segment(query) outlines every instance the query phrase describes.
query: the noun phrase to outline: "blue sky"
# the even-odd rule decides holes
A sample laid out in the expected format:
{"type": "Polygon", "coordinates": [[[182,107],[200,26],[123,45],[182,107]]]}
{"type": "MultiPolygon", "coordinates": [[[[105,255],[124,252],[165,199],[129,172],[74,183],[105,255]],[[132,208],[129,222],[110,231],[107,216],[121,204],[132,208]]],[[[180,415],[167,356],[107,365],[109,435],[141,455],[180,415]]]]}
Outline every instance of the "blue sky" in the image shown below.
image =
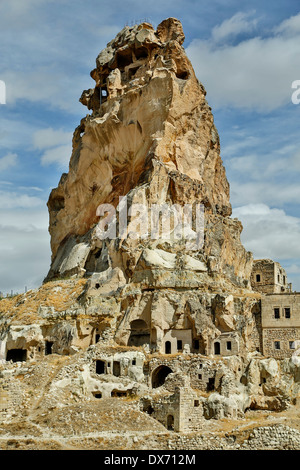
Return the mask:
{"type": "Polygon", "coordinates": [[[150,8],[146,2],[110,0],[0,0],[0,79],[6,83],[6,104],[0,104],[0,292],[20,292],[40,285],[50,266],[50,239],[48,231],[48,212],[46,204],[51,189],[57,186],[62,172],[68,171],[72,134],[88,110],[78,101],[83,90],[95,86],[89,74],[94,67],[97,55],[124,26],[148,18],[156,27],[163,19],[173,16],[182,22],[186,38],[184,46],[197,74],[207,91],[207,99],[212,109],[221,142],[221,154],[230,184],[233,215],[241,220],[244,226],[242,240],[246,248],[253,252],[255,258],[267,257],[280,262],[285,268],[294,288],[300,292],[300,135],[299,128],[300,106],[292,103],[292,82],[300,79],[300,6],[298,0],[257,1],[215,0],[152,0],[150,8]]]}

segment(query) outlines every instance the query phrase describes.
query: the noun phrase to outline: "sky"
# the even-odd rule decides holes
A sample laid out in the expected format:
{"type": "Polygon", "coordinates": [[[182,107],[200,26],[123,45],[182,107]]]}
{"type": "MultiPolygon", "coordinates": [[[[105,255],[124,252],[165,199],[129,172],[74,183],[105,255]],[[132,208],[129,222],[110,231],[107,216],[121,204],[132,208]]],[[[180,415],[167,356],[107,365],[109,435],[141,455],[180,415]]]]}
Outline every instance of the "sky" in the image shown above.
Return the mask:
{"type": "Polygon", "coordinates": [[[281,263],[294,290],[300,291],[300,102],[300,0],[247,0],[152,0],[150,4],[135,0],[0,0],[0,293],[15,293],[40,286],[49,269],[51,257],[47,202],[51,189],[57,186],[62,173],[68,171],[73,131],[89,111],[79,101],[82,91],[95,86],[90,74],[97,56],[124,26],[134,24],[146,19],[155,27],[167,17],[177,17],[182,23],[185,35],[184,47],[200,81],[204,85],[221,141],[221,155],[230,185],[233,215],[243,223],[242,242],[247,250],[252,251],[254,258],[270,258],[281,263]]]}

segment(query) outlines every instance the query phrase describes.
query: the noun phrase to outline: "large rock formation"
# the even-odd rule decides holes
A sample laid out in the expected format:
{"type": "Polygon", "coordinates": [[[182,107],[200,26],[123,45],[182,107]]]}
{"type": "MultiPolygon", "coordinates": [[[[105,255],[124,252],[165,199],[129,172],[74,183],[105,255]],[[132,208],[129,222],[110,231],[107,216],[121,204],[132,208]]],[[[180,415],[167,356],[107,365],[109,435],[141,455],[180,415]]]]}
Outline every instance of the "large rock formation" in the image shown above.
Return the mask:
{"type": "MultiPolygon", "coordinates": [[[[243,305],[234,306],[235,300],[231,297],[229,309],[226,294],[241,294],[250,289],[252,257],[240,243],[241,223],[236,219],[230,218],[229,186],[220,155],[220,145],[211,110],[206,100],[204,87],[199,82],[182,46],[184,39],[181,23],[172,17],[161,23],[155,32],[150,24],[144,23],[130,28],[126,26],[97,58],[96,68],[90,73],[96,83],[95,88],[83,92],[80,100],[91,111],[75,131],[69,173],[63,175],[57,188],[52,191],[49,200],[52,264],[46,280],[66,276],[81,277],[87,275],[90,279],[85,295],[85,300],[109,309],[107,298],[119,296],[120,325],[115,338],[122,344],[128,344],[132,320],[143,320],[150,336],[150,343],[161,349],[165,332],[171,329],[192,330],[190,344],[194,338],[201,343],[200,351],[208,353],[210,349],[209,341],[224,332],[232,332],[238,327],[234,316],[251,314],[251,307],[243,310],[243,305]],[[160,213],[153,231],[153,207],[169,210],[169,215],[175,207],[187,216],[183,224],[185,232],[178,233],[175,221],[170,231],[166,230],[166,216],[160,213]],[[211,316],[211,297],[208,293],[226,295],[219,303],[216,315],[211,316]],[[141,236],[141,223],[146,220],[147,225],[141,236]],[[113,208],[110,218],[100,217],[113,208]],[[222,303],[225,312],[219,311],[222,303]],[[188,206],[192,212],[186,213],[188,206]]],[[[248,335],[244,328],[242,336],[248,335]]]]}
{"type": "MultiPolygon", "coordinates": [[[[51,193],[48,203],[52,254],[51,267],[43,285],[38,290],[0,301],[0,411],[4,413],[8,431],[14,422],[21,429],[48,435],[48,427],[64,435],[117,431],[119,437],[123,430],[145,433],[166,431],[163,425],[183,432],[213,430],[209,420],[226,418],[241,419],[248,410],[283,411],[299,396],[300,362],[297,356],[281,361],[262,357],[260,294],[251,290],[252,255],[246,251],[240,241],[241,223],[232,218],[228,183],[220,154],[220,142],[203,86],[197,79],[183,48],[184,35],[180,21],[170,17],[155,29],[148,23],[124,28],[99,55],[91,75],[95,81],[95,88],[83,92],[80,100],[90,111],[74,132],[72,153],[68,174],[62,175],[59,185],[51,193]],[[112,398],[126,396],[132,397],[132,402],[123,402],[126,411],[112,398]],[[29,417],[24,424],[23,416],[24,407],[29,417]],[[171,412],[175,422],[169,422],[171,412]]],[[[154,437],[149,446],[158,445],[154,437]]]]}
{"type": "MultiPolygon", "coordinates": [[[[101,272],[108,268],[120,268],[127,282],[141,279],[141,271],[151,271],[151,267],[173,269],[177,258],[188,251],[186,247],[165,245],[162,240],[140,239],[133,241],[128,233],[136,228],[135,220],[129,227],[125,239],[118,240],[109,246],[97,238],[96,228],[99,221],[97,210],[100,204],[110,204],[119,209],[119,197],[127,196],[129,205],[137,203],[150,206],[154,204],[203,204],[205,211],[205,240],[203,248],[193,255],[194,260],[187,261],[186,271],[206,272],[205,281],[210,282],[218,275],[227,279],[234,285],[244,287],[248,285],[251,268],[251,258],[238,240],[242,227],[239,221],[230,219],[229,186],[220,155],[220,145],[211,110],[206,101],[204,88],[199,82],[182,46],[184,39],[181,23],[172,17],[162,22],[155,32],[151,25],[146,23],[130,28],[126,26],[97,58],[96,68],[90,73],[96,83],[96,88],[84,91],[80,100],[92,112],[83,119],[74,134],[69,173],[63,175],[57,188],[52,191],[49,200],[52,263],[48,278],[76,274],[81,276],[89,272],[101,272]]],[[[179,282],[188,288],[190,279],[179,282]]],[[[168,282],[171,287],[176,281],[171,278],[168,282]]],[[[198,282],[205,278],[201,275],[198,282]]]]}

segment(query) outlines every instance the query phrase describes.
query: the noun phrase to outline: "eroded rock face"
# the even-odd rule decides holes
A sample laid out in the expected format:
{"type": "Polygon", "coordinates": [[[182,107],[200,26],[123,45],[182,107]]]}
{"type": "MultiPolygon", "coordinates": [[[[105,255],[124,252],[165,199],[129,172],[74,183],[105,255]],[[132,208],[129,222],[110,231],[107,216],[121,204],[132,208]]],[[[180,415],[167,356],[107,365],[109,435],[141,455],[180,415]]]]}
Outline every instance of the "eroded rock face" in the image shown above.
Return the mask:
{"type": "Polygon", "coordinates": [[[241,223],[230,216],[229,186],[221,159],[219,138],[210,108],[206,101],[204,87],[198,81],[182,46],[184,39],[181,23],[172,17],[160,23],[156,31],[147,23],[124,28],[96,58],[96,68],[90,73],[96,83],[94,89],[84,91],[80,100],[91,112],[74,132],[73,149],[68,174],[63,175],[57,188],[52,191],[48,202],[52,253],[52,263],[47,280],[57,276],[82,275],[117,267],[122,270],[127,281],[150,287],[154,284],[167,287],[192,287],[213,282],[214,278],[220,276],[235,286],[248,287],[253,257],[240,244],[241,223]],[[131,239],[132,234],[136,233],[136,216],[127,217],[128,227],[126,234],[111,242],[98,239],[96,230],[99,220],[98,207],[103,204],[110,204],[119,209],[120,197],[127,196],[128,211],[136,204],[142,204],[150,210],[153,204],[168,205],[203,204],[205,213],[204,244],[197,252],[189,251],[188,244],[161,239],[152,239],[150,234],[142,239],[131,239]],[[169,275],[175,265],[181,268],[181,275],[169,275]]]}

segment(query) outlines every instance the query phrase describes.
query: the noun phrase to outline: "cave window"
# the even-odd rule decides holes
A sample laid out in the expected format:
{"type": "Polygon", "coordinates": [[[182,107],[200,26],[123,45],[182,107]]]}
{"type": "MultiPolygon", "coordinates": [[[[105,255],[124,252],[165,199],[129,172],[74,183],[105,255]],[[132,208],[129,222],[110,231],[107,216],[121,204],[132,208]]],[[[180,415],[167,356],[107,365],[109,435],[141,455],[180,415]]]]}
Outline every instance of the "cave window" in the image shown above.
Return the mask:
{"type": "Polygon", "coordinates": [[[197,339],[195,340],[194,341],[194,348],[195,350],[199,350],[200,344],[199,345],[199,340],[197,339]]]}
{"type": "Polygon", "coordinates": [[[260,274],[256,274],[256,282],[259,282],[257,283],[261,282],[261,275],[260,274]]]}
{"type": "Polygon", "coordinates": [[[144,406],[143,411],[150,415],[153,414],[154,410],[154,408],[149,404],[148,404],[144,406]]]}
{"type": "Polygon", "coordinates": [[[165,354],[171,354],[171,343],[170,341],[166,341],[165,344],[165,354]]]}
{"type": "Polygon", "coordinates": [[[168,415],[167,420],[167,428],[168,430],[172,430],[173,432],[174,428],[174,416],[172,415],[168,415]]]}
{"type": "Polygon", "coordinates": [[[147,324],[144,320],[140,319],[136,319],[138,320],[133,320],[130,324],[130,335],[128,341],[128,346],[142,346],[145,344],[150,344],[150,331],[147,324]]]}
{"type": "Polygon", "coordinates": [[[215,379],[213,378],[209,378],[207,385],[207,391],[213,391],[214,389],[215,383],[215,379]]]}
{"type": "Polygon", "coordinates": [[[96,373],[100,375],[100,374],[104,374],[105,372],[105,362],[101,360],[97,360],[96,363],[96,373]]]}
{"type": "Polygon", "coordinates": [[[200,405],[200,404],[199,400],[194,400],[194,407],[199,407],[200,405]]]}
{"type": "Polygon", "coordinates": [[[136,359],[133,359],[132,361],[132,365],[136,365],[136,359]]]}
{"type": "Polygon", "coordinates": [[[198,379],[201,380],[202,380],[202,374],[198,374],[198,379]]]}
{"type": "Polygon", "coordinates": [[[46,340],[45,347],[45,355],[49,355],[53,353],[52,352],[53,342],[47,341],[46,340]]]}
{"type": "Polygon", "coordinates": [[[112,389],[111,396],[112,397],[126,397],[127,395],[127,391],[113,390],[112,389]]]}
{"type": "Polygon", "coordinates": [[[232,350],[232,345],[231,341],[227,341],[227,350],[231,350],[230,351],[232,350]]]}
{"type": "Polygon", "coordinates": [[[189,77],[189,72],[184,70],[180,70],[176,72],[176,77],[183,80],[187,80],[189,77]]]}
{"type": "Polygon", "coordinates": [[[113,375],[118,377],[119,375],[120,377],[120,362],[118,361],[114,361],[113,364],[113,375]]]}
{"type": "Polygon", "coordinates": [[[104,103],[107,100],[108,96],[107,89],[103,87],[101,87],[100,90],[100,104],[104,103]]]}
{"type": "Polygon", "coordinates": [[[100,339],[100,334],[96,334],[95,337],[95,343],[98,343],[100,339]]]}
{"type": "Polygon", "coordinates": [[[172,373],[172,368],[171,370],[168,366],[164,366],[162,365],[155,369],[152,374],[152,388],[157,388],[163,385],[165,382],[166,377],[171,373],[172,373]]]}
{"type": "Polygon", "coordinates": [[[220,355],[220,344],[219,342],[215,342],[214,345],[214,354],[216,355],[220,355]]]}
{"type": "Polygon", "coordinates": [[[94,397],[97,399],[101,399],[102,397],[102,393],[96,392],[98,393],[93,393],[94,397]]]}
{"type": "Polygon", "coordinates": [[[135,56],[137,60],[142,59],[144,59],[148,58],[148,52],[147,48],[143,47],[142,48],[136,49],[135,52],[135,56]]]}
{"type": "Polygon", "coordinates": [[[182,351],[183,347],[183,345],[182,340],[177,340],[177,349],[178,351],[182,351]]]}
{"type": "Polygon", "coordinates": [[[133,67],[135,68],[130,68],[128,71],[128,78],[131,79],[132,79],[139,68],[140,67],[133,67]]]}

